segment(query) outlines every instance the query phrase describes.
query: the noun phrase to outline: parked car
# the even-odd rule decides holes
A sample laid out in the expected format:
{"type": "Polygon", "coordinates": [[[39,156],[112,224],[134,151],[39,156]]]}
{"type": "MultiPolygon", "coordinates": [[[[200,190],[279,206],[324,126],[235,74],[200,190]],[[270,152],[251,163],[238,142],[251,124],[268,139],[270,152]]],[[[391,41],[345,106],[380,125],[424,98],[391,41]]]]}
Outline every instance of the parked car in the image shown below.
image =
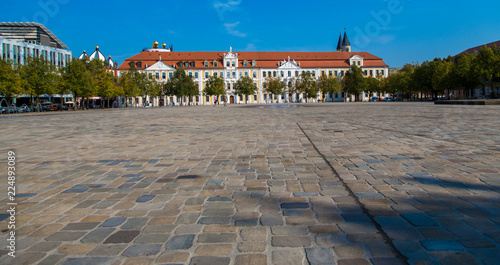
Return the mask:
{"type": "Polygon", "coordinates": [[[382,100],[388,102],[394,101],[395,100],[391,97],[387,97],[382,100]]]}
{"type": "Polygon", "coordinates": [[[372,99],[371,97],[369,101],[371,102],[380,101],[380,98],[378,97],[372,97],[372,99]]]}

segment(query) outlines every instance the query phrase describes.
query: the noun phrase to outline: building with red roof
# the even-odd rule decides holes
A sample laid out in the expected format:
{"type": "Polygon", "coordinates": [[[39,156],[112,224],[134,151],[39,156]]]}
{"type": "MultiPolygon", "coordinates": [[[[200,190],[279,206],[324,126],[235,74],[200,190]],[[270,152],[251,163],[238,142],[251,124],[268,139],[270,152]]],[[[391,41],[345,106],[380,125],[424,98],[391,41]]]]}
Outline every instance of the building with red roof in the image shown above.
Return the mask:
{"type": "MultiPolygon", "coordinates": [[[[263,85],[267,78],[272,77],[280,78],[285,83],[295,82],[303,71],[311,73],[313,77],[317,79],[322,75],[335,76],[342,78],[352,65],[360,66],[366,76],[379,76],[388,77],[388,66],[381,58],[366,52],[353,52],[346,34],[342,37],[340,34],[337,51],[323,52],[249,52],[245,51],[237,52],[230,47],[229,51],[195,52],[178,52],[173,50],[173,46],[167,48],[165,43],[158,49],[158,42],[154,42],[152,49],[145,49],[141,52],[125,60],[118,68],[119,73],[134,68],[139,71],[147,73],[150,78],[155,78],[158,82],[166,83],[176,69],[182,67],[194,80],[199,86],[200,96],[196,96],[193,100],[194,104],[211,104],[214,100],[208,96],[203,96],[202,92],[209,77],[213,75],[223,77],[226,84],[226,91],[228,103],[237,103],[247,101],[242,97],[235,95],[233,87],[236,81],[243,76],[251,77],[258,89],[255,95],[249,97],[247,102],[252,103],[302,101],[304,95],[291,93],[285,93],[285,95],[270,95],[266,93],[263,85]]],[[[320,97],[328,101],[344,101],[344,93],[340,93],[333,95],[320,95],[320,97]]],[[[173,97],[148,100],[157,104],[176,102],[180,99],[173,97]]]]}

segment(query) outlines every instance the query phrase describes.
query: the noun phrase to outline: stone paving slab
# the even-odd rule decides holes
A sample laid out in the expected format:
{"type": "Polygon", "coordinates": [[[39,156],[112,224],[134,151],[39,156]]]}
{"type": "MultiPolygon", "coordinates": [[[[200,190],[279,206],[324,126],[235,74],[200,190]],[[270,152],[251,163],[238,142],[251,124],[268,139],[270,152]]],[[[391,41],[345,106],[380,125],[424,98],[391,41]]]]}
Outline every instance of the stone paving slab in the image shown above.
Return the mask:
{"type": "MultiPolygon", "coordinates": [[[[251,105],[234,105],[224,108],[202,106],[149,109],[124,109],[54,113],[43,115],[16,115],[0,119],[3,128],[0,143],[0,171],[6,172],[7,150],[16,151],[17,192],[16,227],[16,259],[7,255],[8,220],[6,195],[0,199],[0,264],[394,264],[495,264],[500,258],[500,137],[499,106],[442,106],[425,103],[357,103],[353,104],[299,104],[281,108],[251,105]]],[[[7,190],[6,180],[0,189],[7,190]]]]}

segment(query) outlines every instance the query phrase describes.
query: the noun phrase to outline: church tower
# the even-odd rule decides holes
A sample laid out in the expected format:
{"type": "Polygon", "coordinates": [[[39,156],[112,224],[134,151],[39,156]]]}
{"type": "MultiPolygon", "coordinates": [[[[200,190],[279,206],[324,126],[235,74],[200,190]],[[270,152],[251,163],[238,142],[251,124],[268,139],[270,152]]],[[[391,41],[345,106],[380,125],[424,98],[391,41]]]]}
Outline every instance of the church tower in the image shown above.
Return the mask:
{"type": "Polygon", "coordinates": [[[337,49],[337,52],[341,52],[342,50],[342,35],[340,31],[339,36],[339,38],[337,47],[336,51],[337,49]]]}
{"type": "Polygon", "coordinates": [[[342,43],[342,52],[351,52],[351,45],[346,33],[346,29],[344,29],[344,35],[342,43]]]}

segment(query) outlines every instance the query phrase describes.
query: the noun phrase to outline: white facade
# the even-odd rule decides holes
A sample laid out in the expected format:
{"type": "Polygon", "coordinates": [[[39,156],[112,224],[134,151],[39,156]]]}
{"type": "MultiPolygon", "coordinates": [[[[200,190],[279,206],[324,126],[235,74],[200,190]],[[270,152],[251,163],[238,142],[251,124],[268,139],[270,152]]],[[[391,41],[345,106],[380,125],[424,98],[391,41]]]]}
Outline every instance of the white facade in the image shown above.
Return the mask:
{"type": "Polygon", "coordinates": [[[2,60],[12,60],[16,64],[24,65],[29,57],[39,57],[43,56],[47,60],[57,67],[63,67],[67,65],[72,59],[72,51],[64,49],[54,48],[47,46],[13,40],[8,39],[0,38],[0,53],[2,60]]]}

